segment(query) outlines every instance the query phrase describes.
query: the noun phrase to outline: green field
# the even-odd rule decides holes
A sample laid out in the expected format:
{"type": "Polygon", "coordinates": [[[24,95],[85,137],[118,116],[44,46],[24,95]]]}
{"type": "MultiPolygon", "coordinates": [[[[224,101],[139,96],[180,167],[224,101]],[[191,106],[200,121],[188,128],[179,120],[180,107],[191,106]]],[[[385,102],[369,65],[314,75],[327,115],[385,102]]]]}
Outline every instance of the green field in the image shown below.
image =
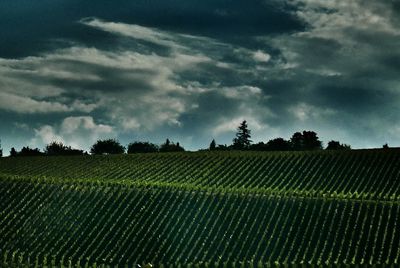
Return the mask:
{"type": "Polygon", "coordinates": [[[51,157],[0,158],[0,265],[5,267],[24,266],[110,266],[131,267],[136,264],[152,263],[156,267],[255,267],[299,265],[376,264],[399,266],[400,259],[400,149],[383,150],[358,150],[338,152],[213,152],[124,155],[116,156],[51,157]]]}

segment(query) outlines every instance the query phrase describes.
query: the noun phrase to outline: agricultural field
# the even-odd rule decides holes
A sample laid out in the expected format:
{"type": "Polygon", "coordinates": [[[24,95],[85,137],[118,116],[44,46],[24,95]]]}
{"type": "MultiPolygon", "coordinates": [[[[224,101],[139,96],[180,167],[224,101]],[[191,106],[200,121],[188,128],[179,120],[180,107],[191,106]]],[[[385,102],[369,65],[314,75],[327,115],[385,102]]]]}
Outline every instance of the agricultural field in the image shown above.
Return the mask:
{"type": "Polygon", "coordinates": [[[398,267],[400,255],[400,149],[380,150],[323,151],[309,152],[213,152],[149,154],[106,156],[38,157],[0,158],[0,267],[26,266],[31,267],[131,267],[137,264],[151,264],[155,267],[250,267],[301,266],[380,265],[398,267]]]}

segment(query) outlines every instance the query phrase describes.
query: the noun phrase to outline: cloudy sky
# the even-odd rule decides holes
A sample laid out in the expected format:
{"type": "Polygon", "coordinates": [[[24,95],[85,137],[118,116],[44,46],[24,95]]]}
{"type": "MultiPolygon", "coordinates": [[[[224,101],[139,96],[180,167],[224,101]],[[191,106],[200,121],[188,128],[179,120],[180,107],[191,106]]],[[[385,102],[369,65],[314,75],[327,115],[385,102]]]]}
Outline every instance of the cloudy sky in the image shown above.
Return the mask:
{"type": "Polygon", "coordinates": [[[25,145],[42,148],[51,141],[61,141],[68,145],[86,149],[99,138],[118,138],[124,145],[135,140],[148,140],[161,144],[167,137],[191,150],[207,147],[213,137],[220,144],[230,144],[239,123],[246,118],[255,143],[277,137],[289,138],[293,132],[301,130],[315,130],[326,145],[331,138],[350,144],[355,148],[380,147],[385,143],[400,147],[400,2],[396,0],[192,0],[100,0],[92,1],[70,0],[1,0],[0,5],[0,136],[6,154],[13,145],[18,149],[25,145]]]}

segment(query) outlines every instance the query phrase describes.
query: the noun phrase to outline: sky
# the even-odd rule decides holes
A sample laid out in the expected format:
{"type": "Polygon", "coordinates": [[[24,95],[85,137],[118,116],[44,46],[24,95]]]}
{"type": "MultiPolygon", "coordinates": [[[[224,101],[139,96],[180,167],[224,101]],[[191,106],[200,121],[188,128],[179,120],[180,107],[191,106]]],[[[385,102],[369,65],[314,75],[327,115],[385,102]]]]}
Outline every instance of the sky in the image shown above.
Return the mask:
{"type": "Polygon", "coordinates": [[[0,139],[6,155],[12,146],[19,150],[22,146],[42,148],[51,141],[59,141],[70,146],[87,150],[98,139],[117,138],[124,146],[133,141],[149,141],[160,144],[167,138],[179,143],[189,150],[207,148],[213,138],[220,144],[231,144],[237,127],[242,120],[247,120],[254,143],[278,137],[289,139],[295,131],[314,130],[325,144],[331,140],[338,140],[355,148],[368,148],[381,147],[386,143],[394,147],[400,146],[400,2],[396,0],[189,0],[92,0],[1,0],[0,6],[0,139]]]}

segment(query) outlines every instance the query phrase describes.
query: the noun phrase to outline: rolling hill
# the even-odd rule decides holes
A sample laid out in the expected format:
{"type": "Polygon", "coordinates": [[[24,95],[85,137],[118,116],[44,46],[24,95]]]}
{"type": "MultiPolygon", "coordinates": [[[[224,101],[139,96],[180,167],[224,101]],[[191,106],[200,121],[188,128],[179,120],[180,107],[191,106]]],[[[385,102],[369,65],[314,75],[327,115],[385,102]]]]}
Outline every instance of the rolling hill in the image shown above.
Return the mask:
{"type": "Polygon", "coordinates": [[[209,152],[70,157],[21,157],[0,159],[0,258],[2,266],[71,266],[90,267],[99,266],[122,267],[150,263],[157,267],[258,267],[304,265],[362,265],[366,264],[399,265],[400,249],[400,149],[374,150],[295,152],[209,152]]]}

